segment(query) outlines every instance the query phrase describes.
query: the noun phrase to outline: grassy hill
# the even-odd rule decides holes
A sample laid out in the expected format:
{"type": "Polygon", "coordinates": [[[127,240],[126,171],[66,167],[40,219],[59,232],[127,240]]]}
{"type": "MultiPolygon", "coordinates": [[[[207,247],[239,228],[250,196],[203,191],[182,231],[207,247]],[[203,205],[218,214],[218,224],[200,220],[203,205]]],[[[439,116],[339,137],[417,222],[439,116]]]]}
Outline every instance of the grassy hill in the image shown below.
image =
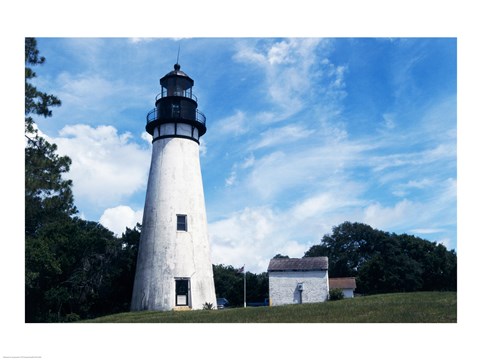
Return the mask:
{"type": "Polygon", "coordinates": [[[237,308],[220,310],[172,311],[163,312],[153,311],[122,313],[103,317],[83,322],[106,323],[453,323],[457,322],[457,307],[456,292],[417,292],[415,293],[402,293],[375,295],[314,304],[290,305],[271,307],[237,308]]]}

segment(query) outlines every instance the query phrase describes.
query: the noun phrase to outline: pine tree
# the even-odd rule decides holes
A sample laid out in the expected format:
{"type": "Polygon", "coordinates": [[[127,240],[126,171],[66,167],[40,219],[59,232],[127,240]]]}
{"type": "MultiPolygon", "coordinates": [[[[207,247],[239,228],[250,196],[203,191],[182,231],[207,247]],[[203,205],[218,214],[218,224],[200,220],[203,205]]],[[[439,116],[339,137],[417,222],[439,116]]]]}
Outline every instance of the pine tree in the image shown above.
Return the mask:
{"type": "Polygon", "coordinates": [[[39,321],[40,314],[46,277],[62,271],[54,252],[55,245],[39,234],[52,223],[59,223],[69,221],[71,216],[77,212],[74,203],[71,180],[64,180],[63,175],[68,172],[71,164],[70,158],[56,154],[57,146],[48,142],[38,134],[35,123],[31,115],[37,115],[48,117],[52,115],[51,106],[58,106],[62,103],[54,96],[39,91],[30,82],[37,76],[31,67],[43,64],[46,59],[38,54],[37,41],[33,38],[25,38],[25,136],[26,140],[25,149],[25,271],[26,321],[39,321]]]}

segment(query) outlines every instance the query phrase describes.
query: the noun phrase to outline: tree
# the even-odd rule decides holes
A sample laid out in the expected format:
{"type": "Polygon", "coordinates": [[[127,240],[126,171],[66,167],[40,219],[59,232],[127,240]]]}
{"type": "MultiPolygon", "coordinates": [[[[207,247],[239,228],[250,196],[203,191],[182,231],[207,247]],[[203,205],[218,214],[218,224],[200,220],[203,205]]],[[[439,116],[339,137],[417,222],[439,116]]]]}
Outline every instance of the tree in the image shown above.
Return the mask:
{"type": "Polygon", "coordinates": [[[254,303],[263,303],[264,299],[269,298],[269,291],[268,274],[265,272],[259,274],[255,274],[247,271],[246,276],[246,302],[249,303],[253,302],[254,303]]]}
{"type": "Polygon", "coordinates": [[[61,101],[54,96],[39,91],[31,84],[31,80],[37,76],[30,66],[42,65],[45,61],[45,57],[39,55],[39,51],[37,48],[37,42],[35,38],[26,38],[25,41],[25,117],[25,133],[28,134],[37,135],[37,131],[34,127],[34,122],[32,117],[28,116],[30,114],[34,114],[49,117],[52,115],[51,106],[61,106],[61,101]]]}
{"type": "Polygon", "coordinates": [[[26,38],[25,43],[25,252],[25,314],[27,322],[64,321],[75,320],[129,310],[133,285],[141,227],[138,223],[134,229],[127,228],[121,238],[116,238],[113,233],[98,223],[80,219],[75,216],[77,210],[74,204],[72,181],[63,177],[68,173],[71,163],[70,157],[58,156],[56,144],[51,144],[38,134],[32,115],[50,117],[52,113],[50,107],[62,104],[55,96],[38,91],[30,82],[36,75],[30,67],[45,64],[45,58],[39,55],[34,38],[26,38]]]}
{"type": "Polygon", "coordinates": [[[128,228],[121,238],[116,238],[113,233],[98,223],[75,218],[62,221],[51,221],[39,230],[35,241],[27,242],[26,261],[30,273],[37,276],[28,278],[26,300],[26,322],[64,321],[95,317],[129,310],[132,291],[138,245],[140,234],[138,225],[133,229],[128,228]]]}
{"type": "Polygon", "coordinates": [[[213,271],[216,296],[225,298],[234,306],[239,306],[243,305],[244,298],[243,293],[243,275],[239,274],[237,269],[230,265],[218,264],[220,265],[213,265],[213,271]]]}
{"type": "Polygon", "coordinates": [[[406,234],[398,235],[374,229],[367,224],[345,222],[332,228],[332,234],[328,234],[323,237],[321,243],[313,246],[305,253],[304,257],[313,256],[327,256],[329,260],[329,275],[333,277],[346,277],[353,276],[357,278],[357,291],[364,294],[406,291],[433,290],[456,290],[456,255],[454,251],[447,251],[444,246],[406,234]]]}
{"type": "Polygon", "coordinates": [[[100,316],[120,312],[129,311],[140,235],[140,224],[133,229],[127,228],[121,238],[116,238],[113,233],[96,222],[86,221],[76,217],[50,222],[40,229],[35,240],[26,243],[26,262],[29,274],[26,278],[26,322],[66,321],[70,318],[75,320],[100,316]]]}
{"type": "MultiPolygon", "coordinates": [[[[52,115],[50,106],[59,106],[60,102],[55,96],[46,94],[37,90],[30,81],[37,76],[30,66],[36,66],[44,63],[46,58],[39,56],[36,40],[32,38],[25,38],[25,134],[26,140],[25,153],[25,269],[26,320],[39,319],[38,310],[43,307],[39,298],[44,292],[43,285],[56,273],[61,273],[58,260],[51,251],[51,242],[42,235],[42,230],[46,229],[54,223],[61,226],[68,222],[71,216],[77,212],[73,202],[72,181],[63,179],[63,174],[68,173],[71,160],[67,157],[62,157],[56,154],[57,147],[39,136],[33,119],[30,115],[34,114],[48,117],[52,115]]],[[[58,292],[54,294],[52,290],[51,297],[58,299],[64,298],[65,294],[58,292]]]]}
{"type": "Polygon", "coordinates": [[[74,202],[72,188],[72,181],[63,178],[64,174],[68,172],[71,164],[71,159],[66,156],[59,156],[56,152],[57,148],[56,144],[51,144],[39,135],[33,119],[30,115],[34,114],[48,117],[52,116],[51,106],[58,106],[62,103],[54,96],[39,91],[29,82],[37,76],[30,66],[36,66],[45,63],[45,58],[39,56],[35,38],[25,38],[25,136],[27,140],[25,150],[25,220],[26,236],[34,236],[35,232],[47,221],[62,215],[69,216],[77,212],[74,202]]]}
{"type": "Polygon", "coordinates": [[[374,246],[382,241],[387,235],[386,233],[376,230],[365,224],[345,222],[338,226],[332,228],[332,234],[325,235],[322,239],[321,244],[312,246],[305,254],[304,257],[321,256],[327,256],[329,260],[329,275],[333,277],[349,277],[358,275],[358,270],[366,261],[374,246]]]}
{"type": "Polygon", "coordinates": [[[87,221],[75,217],[50,222],[40,228],[35,239],[26,243],[26,264],[30,273],[37,274],[26,285],[26,322],[65,321],[69,314],[74,314],[81,319],[104,314],[105,310],[99,305],[113,286],[115,278],[112,266],[120,248],[120,241],[114,237],[112,232],[95,222],[87,221]]]}
{"type": "Polygon", "coordinates": [[[117,248],[115,257],[110,265],[109,273],[112,278],[112,286],[104,290],[103,296],[100,297],[97,305],[95,306],[96,312],[107,313],[116,313],[129,311],[131,302],[136,268],[138,249],[141,231],[141,225],[137,223],[133,230],[127,227],[125,231],[117,242],[117,248]]]}
{"type": "Polygon", "coordinates": [[[214,279],[216,294],[217,297],[227,298],[233,306],[243,306],[244,300],[244,275],[246,278],[246,298],[247,302],[263,302],[265,298],[268,298],[269,287],[268,286],[268,274],[265,272],[260,274],[256,274],[249,272],[245,274],[240,274],[239,271],[232,266],[220,264],[221,265],[213,265],[214,279]]]}

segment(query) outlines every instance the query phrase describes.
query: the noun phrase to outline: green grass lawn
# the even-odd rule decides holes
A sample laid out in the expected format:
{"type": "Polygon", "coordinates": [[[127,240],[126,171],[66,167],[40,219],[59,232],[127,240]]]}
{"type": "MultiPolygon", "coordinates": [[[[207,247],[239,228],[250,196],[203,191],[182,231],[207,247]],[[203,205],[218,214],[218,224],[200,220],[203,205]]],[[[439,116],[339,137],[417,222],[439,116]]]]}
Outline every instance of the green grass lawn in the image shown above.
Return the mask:
{"type": "Polygon", "coordinates": [[[455,323],[457,319],[457,292],[417,292],[415,293],[398,293],[367,296],[322,303],[268,307],[238,308],[219,310],[173,311],[162,312],[154,311],[123,313],[107,316],[82,322],[107,323],[455,323]]]}

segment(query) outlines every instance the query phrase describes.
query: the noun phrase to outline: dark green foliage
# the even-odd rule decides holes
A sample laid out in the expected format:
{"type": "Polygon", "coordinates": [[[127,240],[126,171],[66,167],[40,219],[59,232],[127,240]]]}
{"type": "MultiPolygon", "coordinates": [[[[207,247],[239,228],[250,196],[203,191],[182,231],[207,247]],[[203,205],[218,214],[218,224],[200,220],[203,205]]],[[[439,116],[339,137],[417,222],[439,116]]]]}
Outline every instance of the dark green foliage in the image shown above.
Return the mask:
{"type": "Polygon", "coordinates": [[[35,237],[26,242],[26,322],[49,321],[63,321],[65,316],[73,313],[85,317],[101,290],[110,280],[107,271],[110,263],[115,254],[115,244],[111,232],[94,222],[89,222],[76,218],[71,219],[67,217],[61,220],[51,221],[39,229],[35,237]]]}
{"type": "Polygon", "coordinates": [[[205,304],[204,302],[203,309],[204,310],[213,310],[214,308],[213,303],[210,303],[206,302],[205,304]]]}
{"type": "Polygon", "coordinates": [[[72,314],[67,314],[65,318],[65,322],[73,322],[80,321],[81,319],[79,315],[74,313],[70,313],[72,314]]]}
{"type": "Polygon", "coordinates": [[[121,239],[115,238],[111,232],[98,223],[74,218],[67,218],[62,221],[51,222],[40,229],[37,236],[26,243],[26,322],[70,321],[76,316],[85,319],[107,314],[129,310],[138,245],[139,231],[128,229],[121,239]]]}
{"type": "Polygon", "coordinates": [[[72,181],[63,179],[63,175],[69,171],[71,160],[67,157],[61,157],[56,154],[56,146],[49,143],[39,136],[35,142],[29,141],[25,151],[25,224],[26,236],[34,236],[38,230],[52,219],[56,219],[60,217],[73,215],[77,212],[74,202],[73,194],[71,189],[72,181]]]}
{"type": "Polygon", "coordinates": [[[36,77],[36,73],[32,70],[31,66],[35,66],[43,64],[45,60],[44,56],[39,56],[36,39],[32,38],[26,38],[25,41],[25,117],[25,133],[27,134],[36,135],[36,131],[33,126],[33,119],[27,115],[34,114],[46,117],[50,117],[53,114],[49,107],[54,106],[61,106],[61,101],[54,96],[39,91],[29,82],[36,77]]]}
{"type": "Polygon", "coordinates": [[[53,96],[41,93],[28,82],[37,75],[27,66],[43,64],[46,59],[39,56],[35,39],[27,38],[25,42],[25,135],[27,139],[25,150],[25,322],[77,321],[82,318],[89,318],[114,312],[127,311],[130,305],[140,232],[139,224],[133,229],[127,229],[120,239],[100,224],[73,217],[77,212],[74,202],[72,190],[72,181],[63,179],[72,162],[68,157],[56,154],[57,147],[38,135],[32,118],[26,116],[30,114],[51,116],[50,106],[60,105],[60,101],[53,96]]]}
{"type": "Polygon", "coordinates": [[[305,253],[305,257],[312,256],[329,256],[329,277],[357,277],[357,293],[368,294],[407,291],[456,290],[456,254],[453,250],[449,251],[443,246],[414,236],[404,234],[398,235],[374,229],[364,224],[346,222],[333,228],[332,234],[324,235],[321,244],[313,246],[305,253]]]}
{"type": "Polygon", "coordinates": [[[32,38],[25,38],[25,135],[28,139],[25,149],[25,223],[27,236],[34,236],[37,230],[51,219],[63,216],[74,215],[77,211],[74,205],[73,196],[71,188],[72,184],[71,180],[64,180],[63,175],[68,172],[71,164],[70,158],[56,154],[57,146],[49,143],[43,138],[39,136],[35,128],[33,119],[26,116],[32,113],[49,117],[52,113],[48,106],[60,105],[60,101],[53,96],[39,92],[29,81],[37,75],[29,67],[45,63],[45,58],[39,56],[39,52],[36,47],[36,40],[32,38]],[[56,99],[50,101],[44,99],[56,99]]]}
{"type": "Polygon", "coordinates": [[[98,311],[105,313],[113,313],[125,311],[129,311],[133,288],[134,279],[136,267],[139,242],[140,241],[141,225],[137,223],[133,229],[127,228],[118,241],[119,248],[109,270],[113,279],[112,287],[106,290],[104,298],[98,305],[98,311]]]}
{"type": "Polygon", "coordinates": [[[329,290],[329,295],[328,299],[332,301],[339,300],[343,299],[344,297],[343,291],[341,289],[335,288],[329,290]]]}
{"type": "Polygon", "coordinates": [[[72,184],[70,180],[64,180],[62,176],[69,171],[71,160],[67,157],[60,157],[55,152],[57,148],[55,144],[50,144],[38,135],[32,118],[27,116],[31,113],[47,117],[52,115],[48,107],[52,105],[60,105],[59,101],[50,96],[40,92],[28,82],[36,76],[29,66],[33,66],[44,63],[45,58],[39,56],[35,39],[27,38],[25,44],[25,133],[27,140],[25,151],[25,284],[26,306],[26,321],[55,319],[64,303],[68,301],[69,294],[59,284],[55,283],[56,277],[63,274],[62,260],[56,256],[55,251],[62,244],[56,244],[54,239],[47,236],[52,228],[61,229],[72,220],[70,216],[76,213],[76,209],[73,203],[72,184]],[[44,311],[48,302],[48,312],[44,311]]]}
{"type": "Polygon", "coordinates": [[[239,306],[243,305],[244,299],[243,291],[244,287],[243,282],[243,273],[239,273],[237,269],[230,265],[226,266],[226,265],[221,264],[219,265],[213,265],[214,282],[215,286],[216,296],[225,298],[229,301],[232,306],[239,306]]]}
{"type": "Polygon", "coordinates": [[[265,298],[268,298],[268,276],[266,272],[259,274],[258,275],[250,272],[245,273],[240,273],[233,266],[220,264],[221,265],[213,265],[214,279],[216,294],[216,296],[226,298],[232,306],[243,306],[244,302],[244,275],[246,278],[246,302],[263,302],[265,298]]]}
{"type": "Polygon", "coordinates": [[[265,272],[258,274],[247,272],[246,275],[246,300],[247,304],[250,303],[263,303],[265,299],[269,297],[268,274],[265,272]]]}

